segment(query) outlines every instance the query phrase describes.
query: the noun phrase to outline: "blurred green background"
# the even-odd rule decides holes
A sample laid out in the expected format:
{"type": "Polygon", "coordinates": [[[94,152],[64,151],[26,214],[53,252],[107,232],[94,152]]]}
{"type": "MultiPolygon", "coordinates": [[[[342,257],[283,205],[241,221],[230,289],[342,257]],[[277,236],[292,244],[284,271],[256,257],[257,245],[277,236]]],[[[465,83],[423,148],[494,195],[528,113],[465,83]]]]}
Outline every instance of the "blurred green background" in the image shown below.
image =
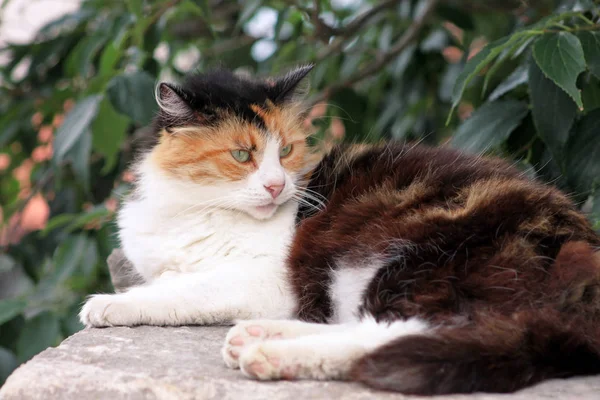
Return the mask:
{"type": "MultiPolygon", "coordinates": [[[[45,25],[26,43],[3,42],[0,46],[0,237],[0,384],[17,365],[82,328],[77,319],[78,310],[86,294],[112,290],[105,261],[116,243],[114,216],[120,199],[127,191],[133,178],[127,167],[150,132],[148,126],[156,110],[153,87],[160,80],[177,81],[184,73],[219,65],[263,75],[281,73],[299,63],[315,62],[308,102],[316,106],[311,114],[319,138],[327,140],[374,141],[389,138],[447,145],[505,156],[531,175],[558,185],[571,195],[600,229],[600,4],[591,0],[453,0],[331,0],[228,1],[222,0],[84,0],[75,4],[70,12],[45,25]]],[[[0,26],[21,24],[17,17],[6,18],[11,1],[2,2],[0,26]]]]}

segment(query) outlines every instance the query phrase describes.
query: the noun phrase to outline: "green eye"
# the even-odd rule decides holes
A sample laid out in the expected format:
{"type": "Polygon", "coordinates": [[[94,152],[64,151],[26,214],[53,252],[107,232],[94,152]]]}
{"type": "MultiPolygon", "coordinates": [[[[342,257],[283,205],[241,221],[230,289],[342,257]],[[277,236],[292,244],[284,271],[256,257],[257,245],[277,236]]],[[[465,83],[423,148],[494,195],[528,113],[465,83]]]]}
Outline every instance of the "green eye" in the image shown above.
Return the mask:
{"type": "Polygon", "coordinates": [[[292,149],[292,144],[289,144],[282,148],[281,147],[280,153],[280,157],[285,157],[290,154],[290,153],[292,149]]]}
{"type": "Polygon", "coordinates": [[[250,152],[245,150],[232,150],[231,153],[234,159],[240,163],[244,163],[250,160],[250,152]]]}

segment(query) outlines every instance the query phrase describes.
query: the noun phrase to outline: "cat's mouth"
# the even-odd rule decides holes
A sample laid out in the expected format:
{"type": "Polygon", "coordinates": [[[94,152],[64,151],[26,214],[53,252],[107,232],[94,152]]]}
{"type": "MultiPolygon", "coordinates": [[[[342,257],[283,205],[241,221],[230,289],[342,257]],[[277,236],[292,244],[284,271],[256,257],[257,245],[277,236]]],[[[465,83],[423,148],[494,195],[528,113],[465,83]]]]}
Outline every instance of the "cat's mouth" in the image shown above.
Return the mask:
{"type": "Polygon", "coordinates": [[[273,211],[278,206],[274,203],[270,203],[265,205],[255,207],[256,210],[262,213],[267,213],[273,211]]]}

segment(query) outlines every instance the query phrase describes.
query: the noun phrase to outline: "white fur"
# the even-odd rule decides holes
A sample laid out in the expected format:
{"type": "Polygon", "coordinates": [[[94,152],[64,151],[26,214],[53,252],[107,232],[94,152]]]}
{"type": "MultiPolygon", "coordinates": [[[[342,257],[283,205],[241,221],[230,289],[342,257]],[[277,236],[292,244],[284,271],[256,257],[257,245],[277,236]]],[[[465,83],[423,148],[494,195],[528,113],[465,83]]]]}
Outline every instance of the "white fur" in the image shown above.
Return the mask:
{"type": "Polygon", "coordinates": [[[352,265],[348,262],[343,260],[338,260],[336,270],[332,272],[332,283],[328,291],[333,303],[333,312],[332,323],[344,323],[358,321],[358,311],[363,299],[364,293],[375,275],[382,265],[381,261],[373,259],[367,259],[367,261],[362,262],[358,265],[352,265]]]}
{"type": "Polygon", "coordinates": [[[353,364],[373,350],[399,337],[417,334],[427,334],[430,329],[426,323],[418,319],[388,323],[377,323],[374,319],[368,318],[359,322],[336,325],[324,325],[303,323],[298,321],[249,321],[241,323],[232,328],[228,334],[222,353],[227,365],[232,368],[240,368],[245,375],[261,380],[278,379],[346,379],[353,364]],[[264,334],[251,336],[251,332],[264,334]],[[238,345],[232,345],[232,341],[238,345]]]}
{"type": "Polygon", "coordinates": [[[297,205],[291,199],[295,191],[295,177],[286,172],[279,162],[279,142],[275,139],[270,139],[258,170],[241,182],[204,185],[166,175],[152,160],[153,153],[148,154],[138,165],[139,184],[137,193],[125,203],[118,216],[119,233],[124,253],[147,284],[116,295],[97,295],[90,298],[83,308],[79,318],[88,326],[130,325],[144,324],[167,325],[218,323],[231,323],[234,319],[255,318],[286,318],[292,315],[293,303],[286,278],[284,260],[293,235],[297,205]],[[273,199],[265,186],[282,183],[286,186],[277,198],[273,199]]]}

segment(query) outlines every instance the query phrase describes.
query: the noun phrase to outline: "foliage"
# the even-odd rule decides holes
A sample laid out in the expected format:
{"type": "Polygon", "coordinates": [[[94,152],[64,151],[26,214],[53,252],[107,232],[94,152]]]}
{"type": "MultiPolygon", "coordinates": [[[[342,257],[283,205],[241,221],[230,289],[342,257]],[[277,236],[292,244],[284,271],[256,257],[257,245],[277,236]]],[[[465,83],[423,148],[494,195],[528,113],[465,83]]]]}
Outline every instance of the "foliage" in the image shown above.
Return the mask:
{"type": "Polygon", "coordinates": [[[588,208],[600,229],[600,5],[592,0],[540,0],[528,8],[522,1],[396,0],[379,1],[193,0],[134,0],[118,1],[84,0],[80,9],[43,27],[32,44],[10,44],[0,51],[10,53],[11,61],[0,69],[0,156],[10,160],[0,171],[0,194],[4,225],[0,240],[0,382],[19,363],[81,328],[75,315],[86,293],[111,290],[105,259],[116,244],[113,219],[116,201],[126,192],[131,177],[126,168],[149,130],[148,125],[156,110],[153,88],[158,79],[176,79],[193,67],[202,70],[218,63],[263,74],[281,72],[297,63],[316,62],[311,78],[312,101],[329,103],[316,125],[325,128],[342,123],[347,141],[372,141],[387,137],[453,145],[475,152],[485,151],[509,157],[528,172],[560,186],[588,208]],[[49,203],[50,218],[45,228],[21,235],[23,219],[31,200],[42,198],[49,203]],[[47,133],[54,133],[50,146],[47,133]]]}

